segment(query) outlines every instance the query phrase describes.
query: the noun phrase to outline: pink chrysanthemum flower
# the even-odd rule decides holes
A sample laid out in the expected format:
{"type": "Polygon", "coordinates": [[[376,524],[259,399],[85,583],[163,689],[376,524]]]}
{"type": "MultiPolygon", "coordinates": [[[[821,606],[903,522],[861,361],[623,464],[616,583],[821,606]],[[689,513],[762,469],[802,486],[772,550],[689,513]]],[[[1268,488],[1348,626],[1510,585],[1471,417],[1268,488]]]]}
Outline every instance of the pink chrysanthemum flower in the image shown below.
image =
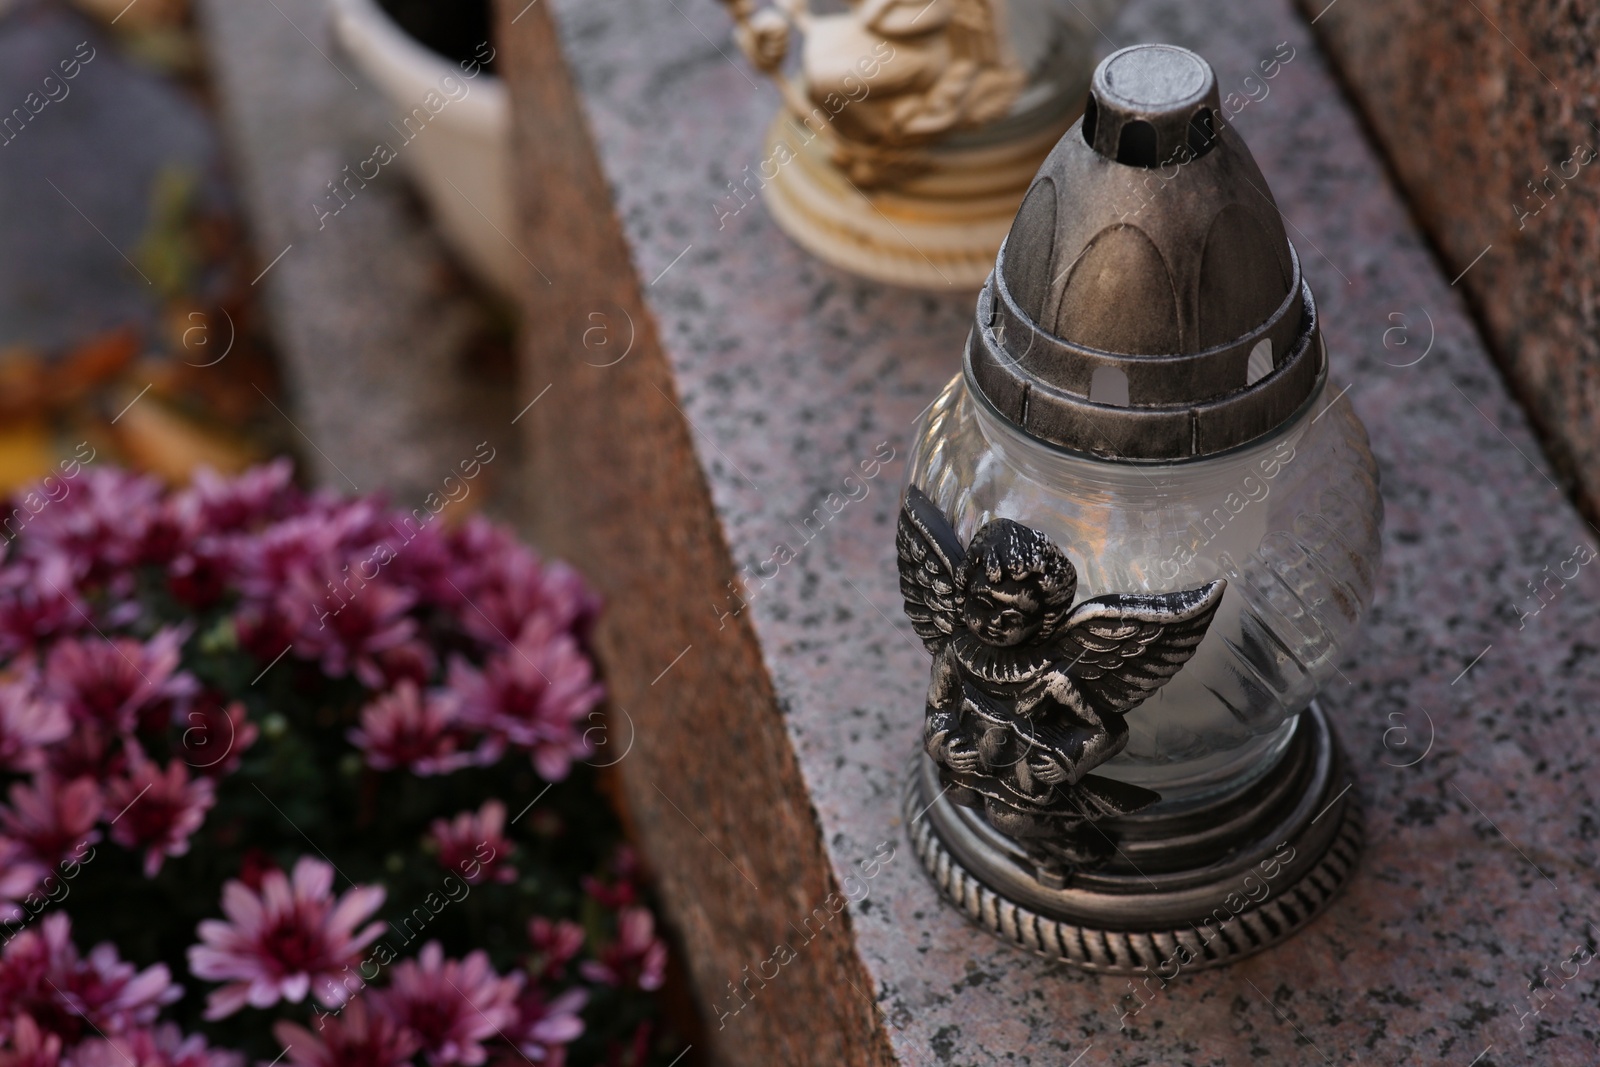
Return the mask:
{"type": "Polygon", "coordinates": [[[357,932],[356,926],[377,911],[386,893],[378,886],[355,886],[335,902],[332,892],[333,866],[308,856],[296,862],[291,880],[279,869],[264,873],[259,894],[233,879],[225,885],[221,906],[229,921],[205,920],[197,928],[202,943],[188,949],[190,968],[199,978],[230,983],[210,993],[204,1017],[212,1021],[232,1014],[246,1005],[263,1009],[284,999],[297,1004],[311,991],[325,1007],[338,1007],[350,994],[338,979],[341,970],[360,961],[362,950],[379,936],[384,924],[374,921],[357,932]]]}
{"type": "Polygon", "coordinates": [[[92,829],[102,814],[101,792],[93,779],[85,777],[64,781],[48,770],[35,775],[31,783],[13,783],[8,792],[10,808],[0,808],[0,825],[9,836],[24,846],[26,858],[47,868],[53,868],[70,856],[81,856],[83,847],[100,839],[99,831],[92,829]]]}
{"type": "Polygon", "coordinates": [[[639,861],[633,849],[624,844],[616,848],[608,866],[613,879],[609,881],[590,875],[584,875],[579,881],[585,893],[609,910],[619,910],[636,904],[639,899],[639,883],[641,876],[639,861]]]}
{"type": "Polygon", "coordinates": [[[643,906],[622,909],[618,917],[618,937],[601,954],[599,960],[587,960],[580,964],[580,973],[591,980],[610,986],[635,986],[646,991],[658,989],[664,981],[667,951],[664,941],[655,935],[653,914],[643,906]]]}
{"type": "Polygon", "coordinates": [[[492,655],[481,673],[459,658],[452,660],[448,684],[460,696],[462,720],[486,732],[495,745],[508,741],[531,752],[534,766],[544,780],[557,781],[566,777],[573,761],[591,755],[592,745],[585,727],[586,718],[603,696],[603,687],[593,680],[593,667],[569,632],[554,630],[546,618],[531,618],[511,647],[492,655]]]}
{"type": "Polygon", "coordinates": [[[289,1063],[294,1067],[407,1067],[419,1046],[418,1037],[382,1014],[369,1010],[363,997],[355,997],[339,1016],[319,1015],[317,1021],[318,1035],[290,1022],[281,1021],[275,1025],[273,1033],[288,1051],[289,1063]]]}
{"type": "Polygon", "coordinates": [[[30,649],[43,639],[60,633],[74,633],[86,629],[86,608],[79,595],[74,567],[65,556],[54,552],[37,559],[12,559],[0,568],[0,655],[10,656],[30,649]]]}
{"type": "Polygon", "coordinates": [[[8,1047],[0,1048],[0,1067],[56,1067],[61,1058],[62,1040],[59,1035],[42,1031],[28,1014],[18,1014],[11,1025],[8,1047]]]}
{"type": "Polygon", "coordinates": [[[48,749],[46,757],[49,770],[60,780],[69,781],[85,777],[102,780],[121,772],[126,763],[119,737],[111,733],[107,728],[95,723],[76,723],[68,737],[48,749]]]}
{"type": "Polygon", "coordinates": [[[453,564],[441,522],[435,519],[424,525],[413,515],[392,512],[385,516],[384,531],[376,544],[362,556],[382,562],[382,572],[386,580],[416,591],[424,602],[437,606],[446,606],[453,611],[461,598],[449,585],[453,564]]]}
{"type": "Polygon", "coordinates": [[[81,958],[71,939],[70,919],[58,910],[43,917],[36,926],[17,933],[0,958],[0,1023],[8,1032],[12,1019],[24,1013],[43,1030],[60,1036],[68,1046],[96,1031],[110,1036],[154,1021],[161,1007],[180,998],[183,989],[173,984],[166,965],[156,964],[140,971],[120,959],[114,946],[105,942],[94,947],[86,958],[81,958]]]}
{"type": "Polygon", "coordinates": [[[437,667],[437,659],[432,648],[419,640],[411,640],[377,654],[374,661],[384,680],[383,688],[388,688],[408,679],[418,686],[426,686],[434,675],[437,667]]]}
{"type": "Polygon", "coordinates": [[[542,916],[536,916],[529,921],[528,934],[532,952],[528,961],[528,969],[537,981],[548,981],[554,979],[563,971],[567,963],[581,951],[585,938],[584,928],[568,919],[554,921],[542,916]]]}
{"type": "Polygon", "coordinates": [[[349,731],[348,740],[365,754],[366,762],[376,769],[406,768],[419,775],[445,774],[468,765],[474,760],[471,754],[462,752],[458,717],[453,700],[442,694],[422,692],[412,680],[404,679],[390,692],[369,703],[360,713],[360,728],[349,731]]]}
{"type": "Polygon", "coordinates": [[[168,627],[144,643],[125,637],[109,639],[98,636],[62,639],[52,646],[45,662],[43,681],[45,694],[61,702],[75,722],[95,723],[125,734],[136,729],[140,712],[163,700],[191,695],[199,688],[193,677],[178,669],[184,633],[168,627]]]}
{"type": "Polygon", "coordinates": [[[25,900],[29,894],[39,887],[49,872],[49,868],[37,862],[29,848],[10,838],[0,837],[0,920],[13,923],[25,914],[19,902],[25,900]]]}
{"type": "Polygon", "coordinates": [[[344,585],[342,576],[329,567],[295,575],[288,596],[302,601],[305,607],[294,644],[298,657],[318,660],[325,674],[337,678],[353,673],[366,687],[380,689],[386,680],[378,659],[385,653],[411,643],[418,632],[417,621],[408,614],[417,601],[415,593],[378,579],[344,585]]]}
{"type": "Polygon", "coordinates": [[[244,1067],[244,1057],[236,1052],[210,1048],[202,1035],[184,1036],[176,1024],[168,1022],[153,1028],[139,1028],[108,1038],[92,1038],[83,1042],[70,1052],[64,1062],[70,1067],[244,1067]]]}
{"type": "Polygon", "coordinates": [[[374,1008],[417,1035],[430,1062],[438,1066],[453,1064],[475,1067],[484,1063],[488,1055],[482,1044],[513,1024],[517,1017],[515,1002],[521,986],[521,975],[500,978],[490,966],[486,953],[478,949],[460,961],[444,960],[438,941],[426,943],[416,961],[408,960],[395,966],[388,989],[374,994],[374,1008]]]}
{"type": "Polygon", "coordinates": [[[60,552],[83,567],[89,581],[98,584],[140,562],[147,555],[152,525],[162,518],[164,489],[155,477],[106,468],[84,470],[66,497],[45,507],[28,525],[23,539],[28,552],[60,552]]]}
{"type": "Polygon", "coordinates": [[[533,550],[517,541],[510,531],[476,515],[449,535],[452,564],[436,602],[459,615],[467,632],[489,647],[501,647],[514,640],[526,621],[538,615],[554,629],[570,629],[583,635],[600,609],[600,602],[575,571],[560,562],[544,564],[533,550]]]}
{"type": "Polygon", "coordinates": [[[152,761],[146,758],[137,745],[130,742],[128,775],[108,783],[104,804],[108,812],[115,812],[110,832],[112,839],[125,848],[145,850],[143,869],[147,879],[156,876],[166,856],[181,856],[189,851],[189,837],[203,824],[206,813],[215,803],[214,783],[203,777],[191,781],[186,768],[176,760],[170,762],[164,772],[152,761]]]}
{"type": "Polygon", "coordinates": [[[66,738],[72,728],[65,709],[54,701],[38,699],[29,684],[18,682],[0,686],[0,767],[14,771],[34,771],[43,765],[43,747],[66,738]]]}
{"type": "Polygon", "coordinates": [[[472,886],[491,880],[509,884],[516,879],[516,871],[508,861],[515,845],[503,835],[506,811],[504,806],[499,800],[488,800],[477,813],[461,811],[452,820],[436,819],[431,825],[430,839],[437,846],[439,862],[446,870],[458,875],[472,886]]]}
{"type": "Polygon", "coordinates": [[[197,526],[211,533],[231,533],[245,530],[259,523],[283,516],[295,501],[292,462],[285,457],[250,469],[237,476],[222,476],[206,466],[195,469],[188,487],[176,496],[175,508],[197,526]]]}
{"type": "MultiPolygon", "coordinates": [[[[547,1001],[542,990],[530,986],[520,997],[517,1004],[518,1018],[507,1034],[524,1058],[543,1067],[561,1067],[565,1062],[565,1046],[582,1034],[585,1027],[579,1013],[587,1003],[588,992],[580,988],[571,989],[547,1001]]],[[[511,1062],[509,1056],[504,1062],[511,1062]]]]}
{"type": "Polygon", "coordinates": [[[177,553],[167,568],[168,587],[174,598],[187,607],[202,611],[220,602],[227,592],[235,571],[234,554],[222,538],[205,537],[177,553]]]}
{"type": "Polygon", "coordinates": [[[143,524],[139,539],[133,548],[135,563],[143,565],[168,566],[193,543],[195,532],[185,521],[170,499],[164,499],[142,518],[143,524]]]}
{"type": "Polygon", "coordinates": [[[243,538],[237,554],[240,588],[248,599],[259,602],[270,601],[299,575],[309,574],[320,562],[330,558],[337,548],[338,534],[321,515],[296,514],[273,523],[257,533],[243,538]]]}
{"type": "Polygon", "coordinates": [[[244,752],[250,748],[259,736],[259,728],[249,720],[243,704],[234,700],[225,707],[215,700],[199,700],[180,716],[174,725],[184,728],[178,743],[178,753],[186,764],[199,773],[216,778],[232,773],[239,767],[244,752]]]}
{"type": "Polygon", "coordinates": [[[370,547],[392,535],[393,529],[389,522],[389,512],[373,497],[345,497],[332,490],[322,490],[311,495],[306,501],[304,513],[324,523],[333,536],[333,544],[341,554],[370,547]]]}
{"type": "Polygon", "coordinates": [[[276,603],[247,604],[234,615],[233,622],[240,647],[255,656],[263,669],[275,664],[286,651],[292,647],[298,628],[293,616],[287,613],[276,603]]]}

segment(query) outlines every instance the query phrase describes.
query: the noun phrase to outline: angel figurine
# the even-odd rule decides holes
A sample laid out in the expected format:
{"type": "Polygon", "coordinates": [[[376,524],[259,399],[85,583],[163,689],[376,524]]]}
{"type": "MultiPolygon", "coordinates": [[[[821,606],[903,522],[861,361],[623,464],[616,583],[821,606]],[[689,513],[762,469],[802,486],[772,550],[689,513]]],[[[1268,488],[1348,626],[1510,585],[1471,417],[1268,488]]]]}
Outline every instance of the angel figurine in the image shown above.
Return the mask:
{"type": "Polygon", "coordinates": [[[1219,579],[1195,589],[1156,595],[1111,593],[1074,605],[1077,571],[1065,552],[1039,531],[1003,517],[984,524],[964,550],[949,519],[914,485],[907,492],[897,530],[900,582],[906,613],[933,657],[925,716],[924,749],[939,767],[944,792],[953,802],[981,810],[992,827],[1022,845],[1041,884],[1060,889],[1077,872],[1102,864],[1116,848],[1098,821],[1139,811],[1161,798],[1150,790],[1089,772],[1122,751],[1129,738],[1124,716],[1168,681],[1192,657],[1216,613],[1227,584],[1219,579]]]}
{"type": "Polygon", "coordinates": [[[850,0],[844,11],[812,13],[807,0],[778,0],[764,7],[755,0],[723,0],[734,20],[736,41],[752,64],[773,78],[791,113],[814,131],[831,130],[833,159],[859,187],[872,188],[906,178],[927,167],[916,151],[954,131],[977,128],[1006,116],[1028,80],[1006,32],[1005,0],[850,0]],[[782,69],[790,51],[792,29],[802,35],[798,80],[785,75],[782,69]]]}

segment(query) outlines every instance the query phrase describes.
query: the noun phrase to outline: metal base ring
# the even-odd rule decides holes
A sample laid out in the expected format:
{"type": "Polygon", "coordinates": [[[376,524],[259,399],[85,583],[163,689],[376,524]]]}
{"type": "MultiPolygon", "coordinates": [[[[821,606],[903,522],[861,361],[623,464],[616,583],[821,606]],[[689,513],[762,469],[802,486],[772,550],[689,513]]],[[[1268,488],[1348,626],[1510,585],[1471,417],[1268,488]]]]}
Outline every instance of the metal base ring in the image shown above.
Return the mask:
{"type": "Polygon", "coordinates": [[[1276,767],[1241,792],[1184,812],[1152,811],[1103,824],[1118,852],[1102,869],[1080,873],[1060,889],[1039,882],[1025,853],[1013,841],[993,831],[978,813],[946,799],[931,760],[918,753],[903,805],[913,849],[943,896],[983,929],[1050,959],[1095,972],[1121,974],[1202,969],[1230,964],[1288,937],[1325,909],[1353,873],[1364,838],[1362,812],[1341,750],[1320,707],[1314,703],[1299,718],[1294,735],[1276,767]]]}

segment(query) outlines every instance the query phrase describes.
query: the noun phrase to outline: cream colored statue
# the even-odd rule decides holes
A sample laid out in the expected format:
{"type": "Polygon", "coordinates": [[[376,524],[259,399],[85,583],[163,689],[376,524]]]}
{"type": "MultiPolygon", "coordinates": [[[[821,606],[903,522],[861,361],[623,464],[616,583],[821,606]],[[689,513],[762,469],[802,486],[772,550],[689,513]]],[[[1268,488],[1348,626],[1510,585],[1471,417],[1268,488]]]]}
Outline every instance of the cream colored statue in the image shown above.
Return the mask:
{"type": "MultiPolygon", "coordinates": [[[[833,264],[884,281],[926,288],[976,288],[986,275],[1018,202],[1040,161],[1080,108],[1089,55],[1087,36],[1071,17],[1059,17],[1057,0],[854,0],[842,13],[813,13],[805,0],[779,0],[763,8],[754,0],[724,0],[735,22],[735,38],[750,63],[774,79],[786,107],[770,132],[758,183],[776,220],[800,245],[833,264]],[[1070,92],[1059,92],[1063,66],[1070,92]],[[1030,90],[1030,79],[1050,84],[1030,90]],[[794,63],[794,36],[802,38],[794,63]]],[[[1105,11],[1115,0],[1092,0],[1089,5],[1105,11]]]]}

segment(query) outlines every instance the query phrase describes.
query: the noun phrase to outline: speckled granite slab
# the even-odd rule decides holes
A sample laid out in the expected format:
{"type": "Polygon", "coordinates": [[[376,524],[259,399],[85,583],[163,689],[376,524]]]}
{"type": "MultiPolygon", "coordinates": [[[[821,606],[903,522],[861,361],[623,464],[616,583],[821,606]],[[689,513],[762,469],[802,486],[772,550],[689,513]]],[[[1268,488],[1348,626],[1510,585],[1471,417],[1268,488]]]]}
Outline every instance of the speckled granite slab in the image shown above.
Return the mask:
{"type": "Polygon", "coordinates": [[[1600,425],[1593,413],[1600,396],[1600,272],[1594,268],[1600,237],[1600,184],[1593,165],[1600,147],[1600,71],[1593,46],[1600,29],[1600,8],[1530,1],[1478,5],[1442,0],[1398,0],[1334,6],[1326,0],[1301,0],[1386,152],[1421,221],[1471,301],[1505,371],[1542,426],[1553,457],[1585,496],[1590,515],[1600,514],[1600,425]]]}
{"type": "MultiPolygon", "coordinates": [[[[863,283],[810,260],[777,231],[759,203],[736,210],[727,184],[762,159],[761,136],[777,97],[737,60],[725,14],[712,0],[554,0],[562,34],[732,553],[741,568],[770,577],[748,603],[827,850],[840,880],[887,839],[899,848],[851,910],[853,935],[895,1054],[906,1064],[1323,1064],[1592,1065],[1597,1063],[1595,837],[1591,709],[1600,693],[1593,569],[1572,561],[1591,557],[1596,538],[1558,490],[1453,290],[1424,245],[1289,0],[1204,4],[1136,1],[1105,31],[1104,49],[1151,38],[1192,46],[1212,60],[1223,94],[1255,95],[1234,119],[1271,183],[1322,309],[1337,385],[1370,427],[1388,511],[1381,590],[1364,641],[1324,700],[1344,737],[1369,814],[1370,849],[1355,882],[1329,912],[1287,944],[1225,970],[1181,976],[1130,1016],[1127,980],[1090,977],[1047,964],[973,930],[940,901],[906,846],[899,805],[905,762],[918,740],[927,659],[899,615],[891,526],[912,421],[954,372],[972,311],[972,293],[924,296],[863,283]],[[1244,79],[1283,42],[1296,54],[1266,91],[1244,79]],[[868,481],[861,463],[896,457],[868,481]],[[795,556],[771,576],[779,544],[795,556]]],[[[751,1013],[796,1010],[777,990],[749,1005],[751,1013]]],[[[705,604],[708,631],[728,604],[705,604]]],[[[752,940],[749,960],[766,959],[770,945],[752,940]]],[[[735,855],[779,846],[750,840],[735,855]]]]}

